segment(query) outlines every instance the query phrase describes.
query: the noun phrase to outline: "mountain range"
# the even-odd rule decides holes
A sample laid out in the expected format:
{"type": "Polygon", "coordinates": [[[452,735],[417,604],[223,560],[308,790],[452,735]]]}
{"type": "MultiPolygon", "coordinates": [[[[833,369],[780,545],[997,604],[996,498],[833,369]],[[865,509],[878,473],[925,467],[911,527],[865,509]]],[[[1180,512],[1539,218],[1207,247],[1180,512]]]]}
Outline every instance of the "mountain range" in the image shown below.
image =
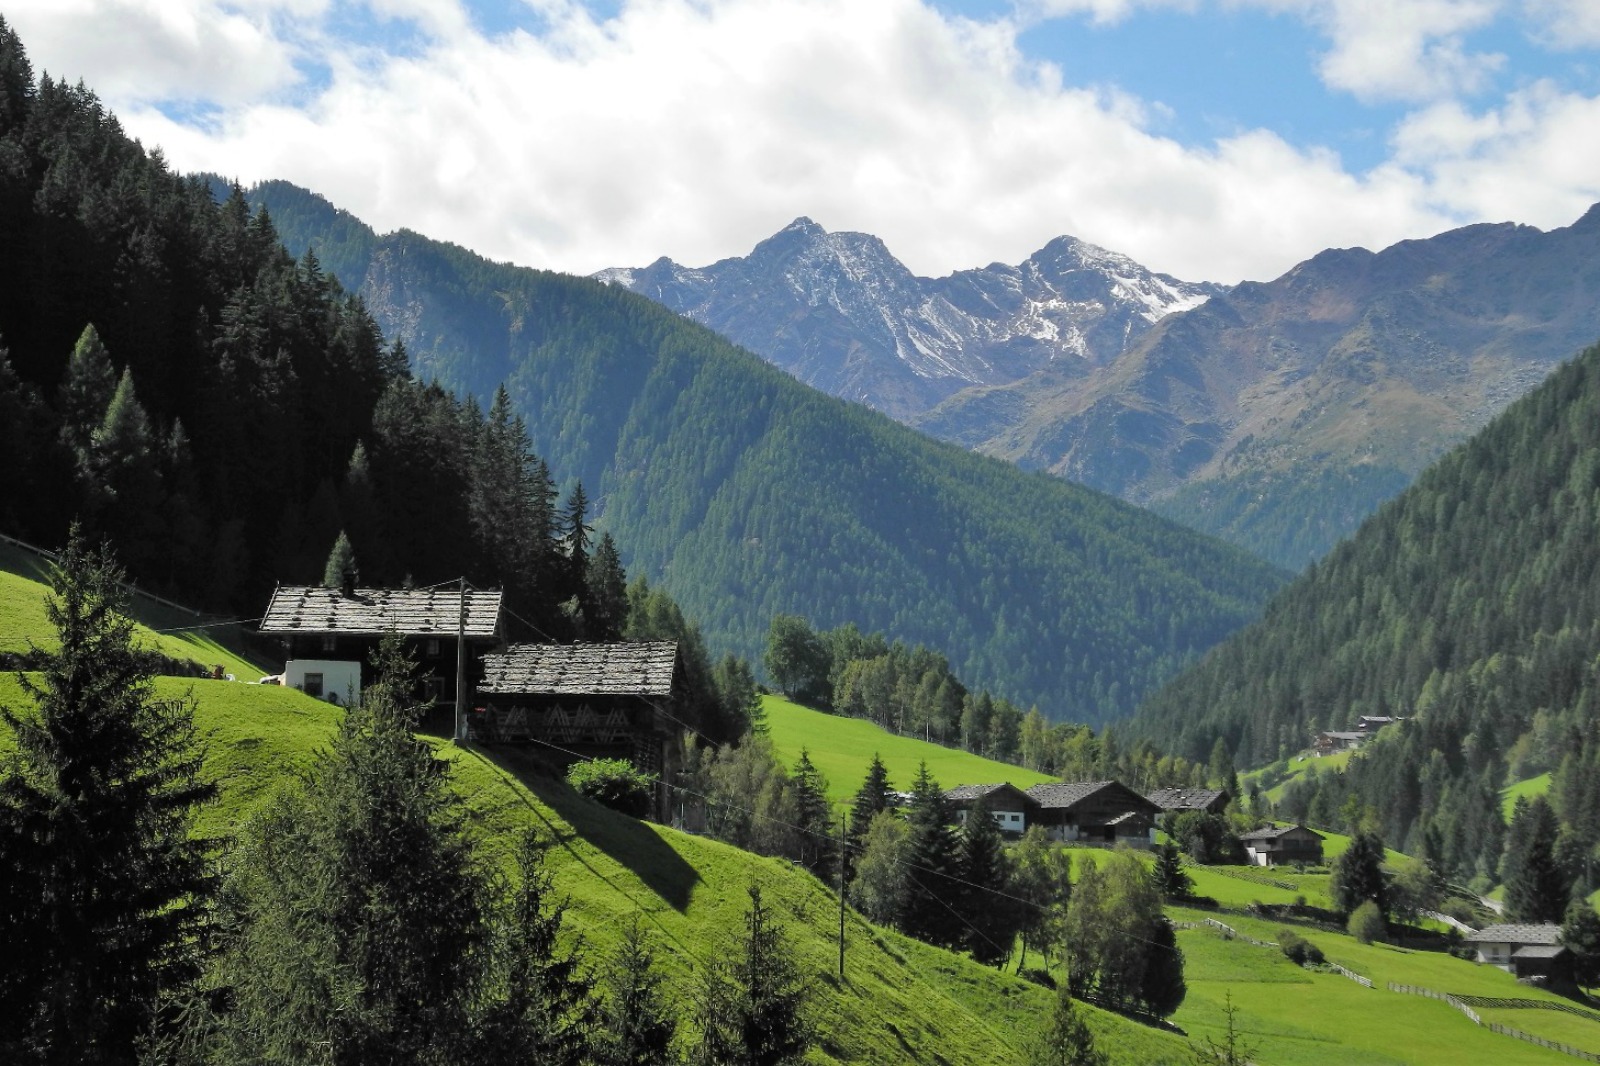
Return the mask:
{"type": "Polygon", "coordinates": [[[1286,575],[1233,548],[1099,493],[929,439],[881,415],[813,390],[704,328],[613,284],[489,262],[461,248],[406,232],[378,235],[316,195],[277,181],[250,190],[293,252],[313,249],[323,265],[360,293],[387,337],[404,343],[414,374],[485,400],[503,383],[526,422],[532,446],[564,483],[583,482],[599,525],[614,534],[633,572],[661,581],[716,646],[759,659],[769,622],[778,613],[802,614],[820,629],[848,623],[942,651],[963,680],[1053,716],[1099,723],[1130,712],[1140,696],[1252,617],[1286,575]]]}
{"type": "Polygon", "coordinates": [[[1318,557],[1445,450],[1460,442],[1600,333],[1600,212],[1597,208],[1569,227],[1547,232],[1512,224],[1472,226],[1382,250],[1329,249],[1270,282],[1222,286],[1181,282],[1070,237],[1059,237],[1020,266],[994,265],[937,279],[915,278],[874,236],[829,232],[803,218],[743,256],[693,270],[664,259],[642,269],[610,269],[597,275],[692,317],[819,388],[876,408],[940,438],[1120,495],[1295,569],[1318,557]]]}

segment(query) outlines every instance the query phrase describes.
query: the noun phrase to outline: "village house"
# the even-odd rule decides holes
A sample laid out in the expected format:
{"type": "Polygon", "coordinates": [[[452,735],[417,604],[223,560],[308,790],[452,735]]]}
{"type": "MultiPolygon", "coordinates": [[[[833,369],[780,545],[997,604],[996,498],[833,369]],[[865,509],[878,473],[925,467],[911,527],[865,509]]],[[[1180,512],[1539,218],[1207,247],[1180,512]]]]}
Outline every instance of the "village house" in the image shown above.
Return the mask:
{"type": "Polygon", "coordinates": [[[1008,834],[1021,835],[1029,825],[1029,813],[1039,809],[1039,802],[1009,783],[965,785],[946,790],[944,797],[958,824],[965,825],[969,813],[981,803],[1001,831],[1008,834]]]}
{"type": "Polygon", "coordinates": [[[1522,978],[1550,979],[1567,976],[1570,970],[1570,954],[1560,941],[1560,926],[1555,924],[1510,924],[1493,925],[1466,935],[1464,941],[1473,945],[1476,951],[1476,961],[1495,966],[1522,978]]]}
{"type": "Polygon", "coordinates": [[[346,705],[359,701],[363,685],[372,680],[371,656],[386,635],[397,633],[416,664],[417,696],[454,713],[457,688],[458,638],[466,643],[467,692],[471,693],[479,654],[501,643],[502,591],[447,588],[405,589],[308,586],[280,586],[274,591],[258,631],[282,640],[286,660],[282,683],[319,698],[346,705]]]}
{"type": "Polygon", "coordinates": [[[1166,788],[1152,791],[1145,797],[1164,812],[1174,814],[1192,811],[1216,814],[1224,813],[1232,798],[1226,790],[1195,788],[1166,788]]]}
{"type": "Polygon", "coordinates": [[[1141,849],[1152,848],[1155,837],[1155,822],[1161,811],[1155,804],[1115,780],[1094,782],[1038,784],[1026,790],[1026,794],[1040,804],[1033,823],[1042,825],[1053,838],[1064,841],[1108,845],[1122,844],[1141,849]]]}
{"type": "Polygon", "coordinates": [[[1245,849],[1248,863],[1263,866],[1280,865],[1297,862],[1318,866],[1323,860],[1323,835],[1302,825],[1296,824],[1288,826],[1269,827],[1242,834],[1239,839],[1245,849]]]}
{"type": "Polygon", "coordinates": [[[1322,756],[1346,750],[1354,750],[1360,748],[1366,741],[1370,734],[1360,731],[1321,731],[1316,734],[1312,746],[1317,755],[1322,756]]]}
{"type": "Polygon", "coordinates": [[[468,738],[491,742],[535,743],[553,760],[564,765],[585,758],[621,758],[658,779],[654,817],[665,822],[672,814],[667,784],[676,770],[682,730],[676,719],[683,700],[683,672],[675,641],[597,644],[520,644],[484,656],[475,705],[468,717],[468,738]]]}

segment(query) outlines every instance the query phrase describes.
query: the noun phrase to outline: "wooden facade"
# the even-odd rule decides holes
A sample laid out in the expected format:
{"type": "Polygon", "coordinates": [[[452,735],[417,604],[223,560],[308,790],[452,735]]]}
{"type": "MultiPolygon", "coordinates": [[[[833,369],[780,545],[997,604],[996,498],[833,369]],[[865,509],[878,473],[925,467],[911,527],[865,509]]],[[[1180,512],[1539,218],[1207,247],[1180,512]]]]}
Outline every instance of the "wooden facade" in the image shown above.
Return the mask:
{"type": "Polygon", "coordinates": [[[1025,793],[1039,804],[1035,824],[1042,825],[1051,836],[1059,840],[1106,845],[1122,844],[1146,850],[1153,846],[1156,819],[1161,809],[1144,797],[1116,781],[1071,783],[1049,783],[1032,786],[1025,793]]]}
{"type": "Polygon", "coordinates": [[[944,797],[957,822],[964,825],[971,811],[981,803],[1002,833],[1020,836],[1033,820],[1033,816],[1039,809],[1039,803],[1023,791],[1008,783],[959,786],[945,791],[944,797]]]}
{"type": "Polygon", "coordinates": [[[607,644],[522,644],[483,656],[482,677],[468,722],[469,737],[486,743],[533,743],[561,765],[585,758],[623,758],[659,779],[655,818],[666,821],[670,813],[668,784],[676,773],[682,728],[676,720],[682,700],[682,671],[675,642],[636,642],[607,644]]]}
{"type": "Polygon", "coordinates": [[[1323,860],[1322,844],[1325,837],[1301,824],[1288,826],[1262,828],[1241,835],[1240,840],[1245,848],[1248,861],[1252,864],[1265,866],[1300,862],[1318,866],[1323,860]]]}

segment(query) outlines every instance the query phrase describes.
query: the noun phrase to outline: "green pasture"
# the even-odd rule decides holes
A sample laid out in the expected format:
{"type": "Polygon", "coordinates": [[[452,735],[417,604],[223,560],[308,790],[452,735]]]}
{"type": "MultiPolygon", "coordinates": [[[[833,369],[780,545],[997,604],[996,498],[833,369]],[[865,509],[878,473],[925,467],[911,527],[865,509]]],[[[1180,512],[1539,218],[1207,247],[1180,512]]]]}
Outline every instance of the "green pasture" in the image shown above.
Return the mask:
{"type": "Polygon", "coordinates": [[[1538,796],[1547,795],[1551,784],[1551,774],[1547,772],[1539,775],[1516,782],[1501,791],[1504,818],[1509,822],[1512,816],[1516,801],[1520,798],[1531,800],[1538,796]]]}
{"type": "Polygon", "coordinates": [[[921,763],[926,760],[930,774],[944,789],[966,784],[1010,783],[1023,789],[1035,784],[1056,780],[1051,776],[917,739],[895,735],[870,722],[809,709],[775,695],[762,697],[769,733],[778,759],[787,766],[793,766],[803,748],[828,781],[828,799],[837,804],[848,803],[862,783],[875,753],[880,757],[888,770],[891,784],[896,790],[907,790],[921,763]]]}
{"type": "Polygon", "coordinates": [[[1275,804],[1282,799],[1286,786],[1313,770],[1319,774],[1344,769],[1356,751],[1346,750],[1320,757],[1308,752],[1303,752],[1263,768],[1240,774],[1241,790],[1247,792],[1252,784],[1265,784],[1263,795],[1275,804]]]}

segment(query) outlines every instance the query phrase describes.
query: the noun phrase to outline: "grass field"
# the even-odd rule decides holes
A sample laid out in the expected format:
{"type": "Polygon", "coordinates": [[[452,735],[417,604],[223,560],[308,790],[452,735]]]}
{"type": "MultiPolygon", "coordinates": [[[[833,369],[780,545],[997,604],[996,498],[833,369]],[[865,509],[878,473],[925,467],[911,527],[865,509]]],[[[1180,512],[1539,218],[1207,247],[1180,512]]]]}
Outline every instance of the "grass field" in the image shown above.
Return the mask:
{"type": "Polygon", "coordinates": [[[895,735],[868,721],[840,716],[807,708],[777,696],[765,696],[763,704],[775,753],[786,766],[792,766],[803,748],[828,781],[828,799],[837,804],[847,803],[863,782],[874,753],[880,756],[888,770],[892,788],[907,790],[921,762],[926,761],[930,774],[944,789],[960,785],[1008,782],[1020,788],[1057,779],[1051,776],[913,738],[895,735]]]}
{"type": "Polygon", "coordinates": [[[1531,799],[1548,793],[1551,785],[1551,775],[1547,772],[1536,776],[1516,782],[1502,790],[1503,815],[1509,824],[1517,799],[1522,798],[1531,799]]]}

